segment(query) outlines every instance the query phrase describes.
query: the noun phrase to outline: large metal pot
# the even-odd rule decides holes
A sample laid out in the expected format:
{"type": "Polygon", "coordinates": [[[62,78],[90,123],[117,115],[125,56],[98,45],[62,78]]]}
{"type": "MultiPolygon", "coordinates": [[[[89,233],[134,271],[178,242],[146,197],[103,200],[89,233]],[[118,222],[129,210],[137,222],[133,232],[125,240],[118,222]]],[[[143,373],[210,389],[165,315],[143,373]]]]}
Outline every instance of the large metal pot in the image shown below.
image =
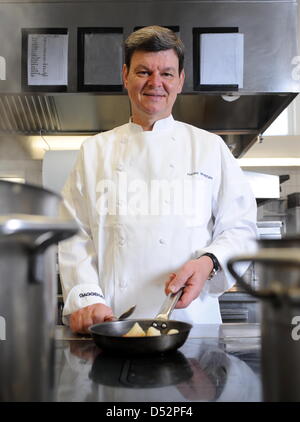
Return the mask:
{"type": "Polygon", "coordinates": [[[0,188],[0,340],[0,401],[52,401],[53,383],[54,336],[56,317],[57,286],[56,269],[56,250],[52,245],[76,233],[77,227],[73,221],[63,221],[57,217],[59,204],[61,199],[58,195],[39,187],[0,181],[0,188]]]}
{"type": "Polygon", "coordinates": [[[276,239],[266,239],[259,241],[261,248],[255,256],[244,255],[228,260],[228,269],[242,287],[252,295],[262,300],[262,360],[263,392],[265,401],[300,401],[300,331],[298,327],[300,322],[300,237],[296,238],[276,239]],[[254,261],[259,272],[260,290],[255,290],[241,277],[237,273],[234,268],[235,263],[250,261],[254,261]]]}

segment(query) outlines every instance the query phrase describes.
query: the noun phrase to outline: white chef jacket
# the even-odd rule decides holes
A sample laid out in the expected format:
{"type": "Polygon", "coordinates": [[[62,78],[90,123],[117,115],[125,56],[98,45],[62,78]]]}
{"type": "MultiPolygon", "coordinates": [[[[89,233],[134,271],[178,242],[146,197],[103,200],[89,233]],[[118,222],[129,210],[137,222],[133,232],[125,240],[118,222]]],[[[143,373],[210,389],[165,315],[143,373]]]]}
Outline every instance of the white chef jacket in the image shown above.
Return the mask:
{"type": "MultiPolygon", "coordinates": [[[[214,253],[223,268],[212,280],[207,281],[200,295],[187,308],[173,311],[172,318],[194,323],[221,323],[218,297],[236,282],[227,271],[226,262],[231,256],[255,251],[256,227],[256,202],[246,179],[227,146],[219,136],[178,121],[170,116],[155,123],[152,131],[143,131],[142,127],[130,122],[114,129],[91,137],[83,143],[76,163],[63,189],[65,209],[64,214],[68,211],[79,224],[81,232],[59,244],[59,262],[64,302],[63,321],[67,323],[67,316],[80,308],[96,303],[104,303],[111,307],[117,316],[134,304],[138,305],[131,318],[154,318],[165,298],[164,287],[170,273],[177,272],[184,263],[207,252],[214,253]]],[[[238,271],[243,272],[247,267],[240,264],[238,271]]]]}

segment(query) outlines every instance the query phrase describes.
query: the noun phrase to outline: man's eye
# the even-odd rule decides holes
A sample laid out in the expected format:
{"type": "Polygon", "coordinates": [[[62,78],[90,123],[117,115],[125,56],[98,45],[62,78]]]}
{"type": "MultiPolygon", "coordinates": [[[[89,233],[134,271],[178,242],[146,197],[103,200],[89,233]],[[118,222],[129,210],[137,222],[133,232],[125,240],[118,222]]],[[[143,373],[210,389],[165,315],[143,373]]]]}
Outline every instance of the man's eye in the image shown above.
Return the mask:
{"type": "Polygon", "coordinates": [[[149,75],[149,72],[147,71],[138,71],[137,74],[142,76],[149,75]]]}
{"type": "Polygon", "coordinates": [[[168,78],[172,78],[173,76],[173,74],[168,72],[164,72],[166,73],[163,73],[163,76],[168,78]]]}

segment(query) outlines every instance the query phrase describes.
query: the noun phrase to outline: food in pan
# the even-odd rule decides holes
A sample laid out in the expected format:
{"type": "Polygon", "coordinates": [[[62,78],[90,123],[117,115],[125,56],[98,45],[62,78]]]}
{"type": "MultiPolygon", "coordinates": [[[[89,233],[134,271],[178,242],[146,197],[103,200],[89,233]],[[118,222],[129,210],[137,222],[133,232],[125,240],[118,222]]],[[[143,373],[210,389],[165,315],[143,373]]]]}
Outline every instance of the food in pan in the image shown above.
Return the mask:
{"type": "Polygon", "coordinates": [[[146,332],[144,331],[140,325],[136,322],[128,332],[123,335],[123,337],[142,337],[149,336],[147,337],[154,336],[160,336],[161,334],[161,332],[157,329],[153,327],[152,326],[148,328],[146,332]]]}
{"type": "Polygon", "coordinates": [[[147,329],[146,336],[160,336],[161,334],[160,330],[159,330],[156,328],[151,326],[147,329]]]}
{"type": "Polygon", "coordinates": [[[135,323],[129,331],[122,336],[125,337],[142,337],[146,336],[146,334],[139,324],[137,323],[135,323]]]}
{"type": "Polygon", "coordinates": [[[179,330],[175,329],[171,329],[166,333],[169,335],[178,334],[179,332],[179,330]]]}
{"type": "MultiPolygon", "coordinates": [[[[140,325],[136,322],[127,333],[124,334],[123,337],[143,337],[148,336],[146,337],[160,336],[162,335],[159,329],[156,328],[152,326],[149,327],[146,332],[144,331],[140,325]]],[[[180,332],[176,329],[171,329],[167,332],[167,336],[168,335],[178,334],[180,332]]]]}

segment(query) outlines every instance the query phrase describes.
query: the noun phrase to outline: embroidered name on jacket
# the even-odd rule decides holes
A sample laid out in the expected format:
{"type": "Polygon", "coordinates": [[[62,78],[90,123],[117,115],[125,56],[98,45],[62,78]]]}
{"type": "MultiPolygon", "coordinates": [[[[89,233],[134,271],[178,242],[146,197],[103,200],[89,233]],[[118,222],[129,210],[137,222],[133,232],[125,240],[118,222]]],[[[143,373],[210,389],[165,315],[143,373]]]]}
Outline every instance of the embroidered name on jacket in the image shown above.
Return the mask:
{"type": "Polygon", "coordinates": [[[187,173],[188,176],[199,175],[200,175],[208,179],[212,180],[213,178],[213,177],[202,172],[191,172],[187,173]]]}
{"type": "Polygon", "coordinates": [[[100,294],[96,292],[88,292],[86,293],[80,293],[79,296],[81,298],[89,296],[97,296],[103,298],[104,298],[103,295],[100,294]]]}

